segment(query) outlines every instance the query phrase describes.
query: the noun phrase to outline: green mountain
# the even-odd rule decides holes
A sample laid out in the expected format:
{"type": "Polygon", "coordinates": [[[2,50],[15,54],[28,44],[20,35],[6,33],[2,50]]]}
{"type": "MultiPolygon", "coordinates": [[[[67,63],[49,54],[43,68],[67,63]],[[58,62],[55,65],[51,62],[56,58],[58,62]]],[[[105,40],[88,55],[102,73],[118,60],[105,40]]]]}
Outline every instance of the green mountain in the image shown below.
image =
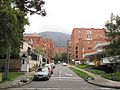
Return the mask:
{"type": "Polygon", "coordinates": [[[52,32],[46,31],[48,32],[37,33],[38,35],[43,37],[44,39],[48,39],[46,38],[51,39],[52,39],[55,44],[55,47],[67,47],[67,40],[70,40],[70,35],[68,34],[63,33],[59,32],[52,32]]]}

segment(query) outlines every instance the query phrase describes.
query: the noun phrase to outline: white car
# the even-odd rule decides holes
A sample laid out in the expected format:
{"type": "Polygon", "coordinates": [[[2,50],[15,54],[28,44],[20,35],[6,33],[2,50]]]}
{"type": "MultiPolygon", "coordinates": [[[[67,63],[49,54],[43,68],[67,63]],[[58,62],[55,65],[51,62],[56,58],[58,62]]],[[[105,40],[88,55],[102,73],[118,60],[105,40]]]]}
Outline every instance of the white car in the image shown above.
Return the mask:
{"type": "Polygon", "coordinates": [[[35,72],[34,76],[34,80],[40,80],[45,79],[49,80],[50,76],[49,73],[49,69],[46,67],[42,68],[40,68],[35,72]]]}
{"type": "Polygon", "coordinates": [[[55,64],[54,63],[50,63],[50,64],[53,69],[55,68],[55,64]]]}
{"type": "Polygon", "coordinates": [[[49,70],[50,75],[54,74],[53,73],[53,69],[51,65],[49,64],[45,64],[45,68],[46,66],[49,70]]]}
{"type": "Polygon", "coordinates": [[[67,64],[65,63],[61,64],[64,66],[67,66],[67,64]]]}

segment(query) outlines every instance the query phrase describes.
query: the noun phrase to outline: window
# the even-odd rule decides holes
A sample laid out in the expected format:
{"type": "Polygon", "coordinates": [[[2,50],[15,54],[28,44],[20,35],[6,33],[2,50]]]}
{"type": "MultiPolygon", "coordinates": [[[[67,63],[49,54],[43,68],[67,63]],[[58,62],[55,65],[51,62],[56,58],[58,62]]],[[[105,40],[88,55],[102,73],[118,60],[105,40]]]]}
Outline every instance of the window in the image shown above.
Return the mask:
{"type": "Polygon", "coordinates": [[[78,49],[78,47],[75,48],[78,49]]]}
{"type": "Polygon", "coordinates": [[[88,49],[92,49],[92,47],[88,47],[88,49]]]}
{"type": "Polygon", "coordinates": [[[89,38],[93,36],[91,34],[87,34],[87,38],[89,38]]]}
{"type": "Polygon", "coordinates": [[[76,58],[78,58],[78,55],[76,55],[76,58]]]}
{"type": "Polygon", "coordinates": [[[76,55],[78,52],[79,51],[76,51],[76,55]]]}

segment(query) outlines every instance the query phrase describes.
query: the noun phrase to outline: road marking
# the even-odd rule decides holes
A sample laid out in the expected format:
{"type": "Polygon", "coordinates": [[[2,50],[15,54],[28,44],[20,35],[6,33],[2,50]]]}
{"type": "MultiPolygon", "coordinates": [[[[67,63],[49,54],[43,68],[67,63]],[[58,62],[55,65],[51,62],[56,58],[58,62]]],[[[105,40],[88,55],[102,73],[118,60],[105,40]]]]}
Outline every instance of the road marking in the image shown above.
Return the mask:
{"type": "Polygon", "coordinates": [[[102,88],[100,89],[106,89],[104,90],[110,89],[112,88],[102,88]]]}
{"type": "Polygon", "coordinates": [[[10,88],[10,90],[74,90],[74,88],[10,88]]]}
{"type": "Polygon", "coordinates": [[[59,77],[61,77],[61,73],[62,74],[60,69],[59,72],[59,77]]]}
{"type": "Polygon", "coordinates": [[[51,77],[51,79],[54,78],[65,78],[76,79],[82,79],[79,77],[51,77]]]}
{"type": "MultiPolygon", "coordinates": [[[[81,90],[82,89],[82,90],[97,90],[93,88],[89,88],[89,87],[81,87],[81,88],[10,88],[9,90],[81,90]]],[[[108,88],[99,88],[99,89],[108,89],[108,88]]],[[[110,89],[110,88],[109,89],[110,89]]]]}
{"type": "Polygon", "coordinates": [[[65,75],[68,76],[74,76],[71,74],[69,74],[65,72],[65,75]]]}

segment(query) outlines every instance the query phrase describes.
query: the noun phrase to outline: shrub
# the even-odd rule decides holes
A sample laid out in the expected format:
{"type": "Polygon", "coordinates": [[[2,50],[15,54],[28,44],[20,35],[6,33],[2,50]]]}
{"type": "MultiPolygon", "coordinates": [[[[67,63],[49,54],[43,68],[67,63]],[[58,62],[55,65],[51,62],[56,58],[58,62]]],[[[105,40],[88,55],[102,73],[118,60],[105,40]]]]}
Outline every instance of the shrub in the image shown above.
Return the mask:
{"type": "Polygon", "coordinates": [[[87,71],[97,75],[101,75],[105,74],[105,72],[101,70],[89,69],[84,69],[87,71]]]}
{"type": "Polygon", "coordinates": [[[70,67],[71,71],[72,69],[73,71],[74,72],[79,76],[83,78],[85,80],[87,80],[89,78],[94,79],[94,78],[84,72],[74,68],[70,67]]]}
{"type": "Polygon", "coordinates": [[[82,69],[87,68],[93,67],[92,66],[85,64],[80,64],[82,65],[78,65],[77,67],[82,69]]]}
{"type": "Polygon", "coordinates": [[[112,80],[116,81],[120,81],[120,72],[116,72],[118,73],[105,74],[102,75],[102,77],[112,80]]]}

